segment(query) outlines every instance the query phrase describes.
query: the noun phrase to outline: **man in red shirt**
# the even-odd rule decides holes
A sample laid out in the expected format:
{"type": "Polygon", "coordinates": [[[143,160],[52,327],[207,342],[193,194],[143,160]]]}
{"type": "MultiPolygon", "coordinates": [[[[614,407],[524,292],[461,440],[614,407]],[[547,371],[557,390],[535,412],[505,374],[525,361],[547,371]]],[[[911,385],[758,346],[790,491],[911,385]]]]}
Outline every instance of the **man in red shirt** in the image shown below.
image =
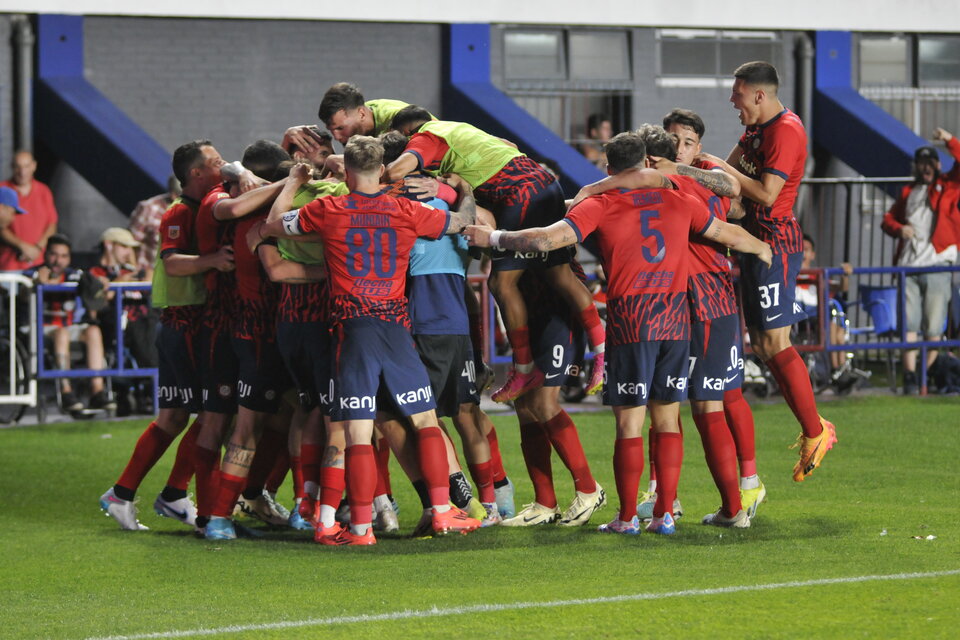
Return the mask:
{"type": "Polygon", "coordinates": [[[470,186],[459,180],[461,196],[460,211],[446,213],[412,200],[392,198],[381,189],[383,147],[377,140],[364,136],[353,136],[345,148],[345,165],[350,195],[317,199],[300,209],[283,213],[300,184],[290,181],[275,203],[268,222],[257,229],[262,237],[281,237],[317,233],[323,241],[331,289],[331,319],[334,325],[333,366],[334,392],[331,421],[342,423],[346,434],[346,482],[352,521],[349,529],[325,531],[318,541],[330,545],[367,545],[377,543],[372,531],[372,504],[376,481],[375,453],[371,444],[379,396],[408,419],[417,433],[421,470],[431,495],[433,528],[436,533],[476,530],[481,523],[449,505],[448,465],[444,441],[434,409],[436,405],[427,373],[414,348],[404,292],[410,253],[417,236],[437,238],[446,233],[455,233],[474,220],[475,212],[470,186]]]}
{"type": "Polygon", "coordinates": [[[806,365],[790,341],[792,324],[806,317],[803,308],[795,299],[796,283],[803,256],[802,233],[793,211],[807,155],[807,137],[801,120],[777,98],[779,79],[776,69],[767,62],[744,63],[734,73],[735,79],[730,99],[747,129],[726,160],[705,155],[736,178],[740,184],[745,212],[744,227],[771,245],[775,254],[772,266],[763,265],[750,256],[744,256],[740,263],[742,306],[752,348],[765,362],[776,379],[783,395],[801,425],[800,458],[794,467],[793,480],[800,482],[810,475],[837,440],[835,426],[819,415],[806,365]]]}
{"type": "MultiPolygon", "coordinates": [[[[770,247],[745,231],[720,220],[697,199],[677,191],[675,183],[662,176],[660,189],[616,190],[588,198],[570,210],[565,219],[550,226],[519,231],[493,231],[487,227],[471,226],[465,231],[475,246],[498,246],[517,251],[544,251],[574,244],[596,231],[604,270],[609,279],[607,332],[609,343],[603,401],[612,406],[618,427],[613,463],[621,509],[614,521],[600,527],[601,531],[630,534],[640,533],[636,514],[638,485],[643,468],[642,429],[648,402],[658,441],[656,454],[660,488],[648,531],[671,535],[675,530],[672,513],[682,458],[682,438],[679,428],[679,402],[687,397],[690,315],[687,302],[688,236],[694,232],[726,246],[758,256],[761,261],[770,261],[770,247]]],[[[606,147],[610,175],[644,166],[647,154],[642,136],[629,131],[614,137],[606,147]]]]}
{"type": "Polygon", "coordinates": [[[0,231],[0,271],[19,270],[42,264],[44,251],[49,237],[56,232],[58,217],[51,191],[46,185],[33,178],[38,165],[30,151],[23,150],[16,152],[12,165],[13,174],[11,179],[0,184],[15,189],[18,193],[21,208],[30,214],[16,217],[10,225],[0,231]]]}

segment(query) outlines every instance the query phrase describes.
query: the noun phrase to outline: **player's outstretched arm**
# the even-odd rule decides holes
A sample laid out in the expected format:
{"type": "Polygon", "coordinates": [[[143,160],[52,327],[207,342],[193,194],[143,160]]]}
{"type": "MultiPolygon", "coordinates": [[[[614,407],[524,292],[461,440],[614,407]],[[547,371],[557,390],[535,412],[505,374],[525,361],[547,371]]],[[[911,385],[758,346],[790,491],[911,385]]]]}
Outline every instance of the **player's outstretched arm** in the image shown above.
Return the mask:
{"type": "Polygon", "coordinates": [[[733,250],[743,253],[747,253],[755,255],[769,267],[772,263],[772,253],[771,248],[767,243],[760,240],[741,227],[727,223],[721,220],[714,218],[702,234],[705,238],[719,243],[733,250]]]}
{"type": "Polygon", "coordinates": [[[241,194],[235,198],[225,198],[217,201],[213,206],[213,217],[219,221],[226,221],[241,218],[271,203],[285,186],[287,179],[286,179],[259,187],[241,194]]]}
{"type": "MultiPolygon", "coordinates": [[[[724,172],[733,177],[740,185],[740,195],[744,196],[763,206],[772,207],[786,182],[784,178],[769,172],[764,172],[760,180],[749,177],[738,170],[734,165],[715,156],[703,153],[699,156],[721,166],[724,172]]],[[[731,157],[736,154],[731,153],[731,157]]]]}
{"type": "Polygon", "coordinates": [[[687,165],[680,164],[676,166],[676,173],[694,178],[699,184],[710,190],[717,195],[727,197],[735,197],[740,195],[741,191],[740,183],[731,175],[724,171],[716,170],[707,170],[694,167],[687,165]]]}
{"type": "Polygon", "coordinates": [[[576,244],[578,239],[572,227],[564,221],[559,221],[547,227],[530,228],[518,231],[500,231],[486,225],[472,225],[467,227],[463,233],[471,246],[500,248],[517,251],[529,252],[533,251],[538,252],[549,251],[576,244]]]}
{"type": "Polygon", "coordinates": [[[273,202],[267,221],[270,222],[279,220],[284,214],[292,208],[295,195],[302,185],[309,181],[312,176],[312,169],[310,165],[305,163],[298,163],[291,168],[289,176],[273,202]]]}
{"type": "Polygon", "coordinates": [[[608,176],[596,182],[582,187],[573,200],[568,202],[568,210],[586,198],[613,189],[625,189],[658,188],[672,189],[673,185],[669,179],[654,169],[627,169],[616,174],[608,176]]]}
{"type": "Polygon", "coordinates": [[[450,220],[446,234],[452,234],[459,233],[464,230],[467,226],[475,224],[477,215],[476,211],[477,207],[475,202],[471,185],[460,177],[455,174],[451,174],[446,177],[447,184],[457,189],[459,196],[459,202],[456,211],[450,211],[450,220]]]}
{"type": "Polygon", "coordinates": [[[223,245],[218,251],[202,255],[194,255],[182,253],[169,253],[162,258],[165,269],[168,275],[175,276],[188,276],[203,273],[211,269],[216,269],[222,272],[234,271],[235,266],[232,245],[223,245]]]}
{"type": "Polygon", "coordinates": [[[419,162],[416,156],[412,153],[408,152],[404,152],[395,160],[386,166],[384,181],[390,183],[397,181],[418,168],[419,162]]]}

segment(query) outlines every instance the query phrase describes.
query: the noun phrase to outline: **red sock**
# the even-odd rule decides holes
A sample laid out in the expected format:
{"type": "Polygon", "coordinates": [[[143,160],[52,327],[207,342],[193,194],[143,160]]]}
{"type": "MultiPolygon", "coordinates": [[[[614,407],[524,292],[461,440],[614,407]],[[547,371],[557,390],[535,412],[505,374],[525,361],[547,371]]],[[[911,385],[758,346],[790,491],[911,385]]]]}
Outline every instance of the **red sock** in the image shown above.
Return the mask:
{"type": "Polygon", "coordinates": [[[418,431],[418,453],[421,472],[428,489],[432,505],[446,505],[449,501],[449,470],[443,434],[439,427],[426,427],[418,431]]]}
{"type": "Polygon", "coordinates": [[[351,523],[359,525],[372,524],[372,505],[376,483],[377,472],[375,451],[372,445],[353,445],[347,447],[345,458],[347,491],[351,512],[351,523]]]}
{"type": "Polygon", "coordinates": [[[321,488],[319,498],[319,504],[330,506],[336,509],[339,505],[345,489],[345,470],[342,468],[325,466],[320,468],[320,480],[321,488]]]}
{"type": "Polygon", "coordinates": [[[239,477],[220,471],[220,481],[216,497],[211,512],[212,516],[226,517],[228,518],[232,516],[234,508],[240,495],[246,484],[246,478],[239,477]]]}
{"type": "Polygon", "coordinates": [[[693,415],[694,421],[700,434],[708,467],[721,496],[723,513],[732,518],[742,508],[740,498],[737,473],[736,450],[733,438],[722,411],[693,415]]]}
{"type": "Polygon", "coordinates": [[[648,429],[648,447],[649,473],[650,481],[653,482],[657,481],[655,458],[656,446],[656,433],[653,429],[652,423],[648,429]]]}
{"type": "Polygon", "coordinates": [[[175,461],[167,482],[167,486],[177,489],[186,490],[194,473],[194,461],[197,436],[202,428],[202,422],[198,416],[182,437],[178,446],[175,461]]]}
{"type": "Polygon", "coordinates": [[[734,438],[740,469],[740,477],[747,477],[757,474],[755,447],[755,427],[752,411],[739,388],[726,391],[723,398],[724,408],[727,424],[734,438]]]}
{"type": "Polygon", "coordinates": [[[488,441],[490,449],[493,478],[493,483],[498,483],[506,479],[506,475],[499,447],[496,429],[491,425],[490,430],[486,437],[488,441]]]}
{"type": "Polygon", "coordinates": [[[507,331],[508,338],[513,351],[513,360],[515,364],[528,364],[533,362],[533,358],[529,338],[529,330],[527,326],[512,329],[507,331]]]}
{"type": "Polygon", "coordinates": [[[145,476],[161,457],[173,441],[173,437],[161,429],[155,421],[150,423],[138,440],[130,459],[116,484],[120,486],[135,492],[145,476]]]}
{"type": "Polygon", "coordinates": [[[220,451],[207,449],[196,445],[194,452],[195,479],[198,515],[209,516],[212,511],[214,502],[218,493],[219,487],[220,465],[220,451]]]}
{"type": "Polygon", "coordinates": [[[390,450],[389,445],[386,438],[380,438],[377,442],[376,456],[378,477],[375,495],[392,494],[389,468],[390,450]]]}
{"type": "Polygon", "coordinates": [[[301,450],[300,455],[303,478],[305,482],[313,482],[319,485],[320,472],[320,468],[324,447],[318,444],[301,444],[301,450]]]}
{"type": "Polygon", "coordinates": [[[257,443],[256,448],[247,479],[245,490],[255,490],[264,488],[268,477],[272,471],[278,455],[286,448],[287,435],[270,429],[265,429],[257,443]]]}
{"type": "Polygon", "coordinates": [[[294,494],[296,499],[301,499],[307,496],[304,490],[304,479],[302,463],[300,456],[290,456],[290,468],[292,472],[294,484],[294,494]]]}
{"type": "Polygon", "coordinates": [[[643,472],[644,463],[643,454],[643,437],[616,439],[613,461],[615,480],[617,491],[620,501],[619,520],[630,522],[637,514],[637,502],[639,482],[643,472]]]}
{"type": "Polygon", "coordinates": [[[803,360],[794,347],[790,346],[778,353],[766,363],[777,379],[782,393],[800,424],[804,435],[808,437],[816,437],[822,432],[822,428],[807,368],[803,360]]]}
{"type": "Polygon", "coordinates": [[[673,503],[676,498],[683,455],[683,439],[681,433],[668,433],[662,432],[657,434],[656,463],[658,470],[657,500],[654,506],[653,513],[654,517],[663,517],[664,513],[673,511],[673,503]]]}
{"type": "Polygon", "coordinates": [[[549,508],[555,508],[557,503],[552,476],[551,445],[545,429],[539,422],[520,424],[521,448],[525,463],[535,491],[535,502],[549,508]]]}
{"type": "Polygon", "coordinates": [[[572,475],[576,491],[584,493],[593,493],[596,489],[596,484],[592,475],[581,444],[575,424],[567,413],[561,410],[558,414],[545,423],[545,428],[551,443],[556,450],[561,459],[572,475]]]}
{"type": "Polygon", "coordinates": [[[288,472],[293,470],[293,462],[289,452],[289,448],[285,446],[278,451],[274,464],[269,474],[265,483],[265,487],[271,494],[276,494],[286,477],[288,472]]]}
{"type": "Polygon", "coordinates": [[[605,344],[605,330],[602,324],[595,305],[591,303],[589,307],[580,311],[580,316],[581,322],[586,332],[588,341],[592,351],[596,351],[596,348],[605,344]]]}
{"type": "Polygon", "coordinates": [[[475,360],[480,361],[484,361],[486,355],[485,351],[483,327],[482,316],[480,313],[468,313],[471,342],[475,360]]]}
{"type": "Polygon", "coordinates": [[[480,501],[487,504],[496,502],[492,475],[492,463],[488,460],[487,462],[476,464],[468,464],[468,468],[474,483],[477,487],[480,501]]]}

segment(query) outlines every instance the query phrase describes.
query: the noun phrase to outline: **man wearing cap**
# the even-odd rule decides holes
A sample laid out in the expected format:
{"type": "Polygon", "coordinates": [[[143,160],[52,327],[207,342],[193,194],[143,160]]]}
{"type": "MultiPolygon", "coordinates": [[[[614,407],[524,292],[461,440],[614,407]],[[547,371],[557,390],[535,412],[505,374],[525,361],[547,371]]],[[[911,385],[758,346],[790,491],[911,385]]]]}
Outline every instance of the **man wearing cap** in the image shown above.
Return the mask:
{"type": "Polygon", "coordinates": [[[38,166],[31,152],[21,149],[15,153],[12,165],[12,178],[0,184],[15,190],[18,194],[20,205],[29,215],[15,218],[9,226],[0,229],[0,271],[23,270],[29,267],[43,264],[43,254],[49,237],[56,232],[58,217],[50,188],[33,178],[38,166]]]}
{"type": "MultiPolygon", "coordinates": [[[[885,233],[899,239],[893,264],[906,267],[948,266],[955,262],[960,241],[960,141],[941,127],[934,130],[934,139],[943,141],[956,162],[948,173],[942,175],[938,151],[933,146],[923,146],[914,151],[914,182],[904,187],[899,198],[885,215],[882,228],[885,233]]],[[[921,331],[926,340],[941,340],[951,293],[951,272],[909,274],[905,281],[907,341],[915,341],[921,331]]],[[[903,352],[904,380],[904,394],[917,393],[916,363],[917,350],[903,352]]],[[[937,351],[928,352],[928,366],[937,357],[937,351]]]]}
{"type": "Polygon", "coordinates": [[[19,205],[19,199],[16,190],[3,185],[0,189],[0,230],[6,230],[14,220],[16,215],[28,213],[19,205]]]}

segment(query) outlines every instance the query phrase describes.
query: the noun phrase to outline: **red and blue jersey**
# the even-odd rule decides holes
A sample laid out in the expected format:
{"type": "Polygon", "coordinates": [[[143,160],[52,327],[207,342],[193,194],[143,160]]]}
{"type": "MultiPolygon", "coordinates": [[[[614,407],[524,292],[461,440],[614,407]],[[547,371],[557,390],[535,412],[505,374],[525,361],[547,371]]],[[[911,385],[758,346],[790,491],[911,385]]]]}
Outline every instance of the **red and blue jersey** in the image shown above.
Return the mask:
{"type": "Polygon", "coordinates": [[[662,189],[613,190],[586,199],[571,210],[564,220],[572,227],[580,241],[594,232],[600,248],[603,266],[608,278],[608,340],[612,345],[663,340],[690,340],[690,316],[687,301],[687,281],[689,273],[689,234],[706,232],[714,216],[699,199],[679,191],[662,189]]]}
{"type": "Polygon", "coordinates": [[[744,227],[760,239],[769,243],[774,253],[793,253],[802,252],[802,231],[793,214],[793,208],[803,174],[807,155],[807,136],[800,118],[789,109],[785,109],[765,123],[748,126],[738,142],[742,152],[739,162],[739,170],[752,179],[762,180],[763,174],[771,173],[786,181],[772,208],[765,206],[744,197],[743,203],[746,214],[744,227]]]}
{"type": "Polygon", "coordinates": [[[383,192],[371,194],[354,192],[344,196],[321,198],[283,216],[283,225],[289,234],[318,233],[322,238],[331,292],[331,320],[338,321],[362,317],[372,317],[409,326],[405,293],[406,277],[411,250],[418,236],[439,238],[445,234],[449,223],[449,213],[412,200],[395,198],[383,192]]]}
{"type": "MultiPolygon", "coordinates": [[[[730,266],[726,248],[699,235],[691,232],[689,245],[690,257],[690,271],[688,279],[688,298],[693,320],[704,321],[737,313],[737,307],[730,266]]],[[[725,221],[730,205],[729,198],[718,196],[690,176],[672,176],[674,182],[681,191],[695,196],[704,203],[713,215],[719,219],[725,221]]],[[[701,165],[697,167],[710,170],[708,166],[701,165]]]]}
{"type": "MultiPolygon", "coordinates": [[[[222,183],[210,191],[201,202],[195,221],[195,230],[199,254],[204,255],[217,252],[223,245],[232,245],[236,224],[232,221],[218,221],[212,213],[218,201],[231,197],[222,183]]],[[[216,269],[210,269],[204,275],[204,282],[207,292],[204,314],[204,324],[209,328],[219,328],[228,324],[235,312],[236,277],[234,272],[222,272],[216,269]]]]}
{"type": "Polygon", "coordinates": [[[276,310],[279,303],[279,285],[271,281],[265,272],[257,255],[251,252],[246,240],[247,232],[254,226],[267,218],[267,212],[252,214],[240,219],[233,225],[235,229],[233,242],[236,282],[235,294],[237,298],[235,313],[233,320],[233,336],[243,339],[273,338],[275,334],[276,310]]]}

